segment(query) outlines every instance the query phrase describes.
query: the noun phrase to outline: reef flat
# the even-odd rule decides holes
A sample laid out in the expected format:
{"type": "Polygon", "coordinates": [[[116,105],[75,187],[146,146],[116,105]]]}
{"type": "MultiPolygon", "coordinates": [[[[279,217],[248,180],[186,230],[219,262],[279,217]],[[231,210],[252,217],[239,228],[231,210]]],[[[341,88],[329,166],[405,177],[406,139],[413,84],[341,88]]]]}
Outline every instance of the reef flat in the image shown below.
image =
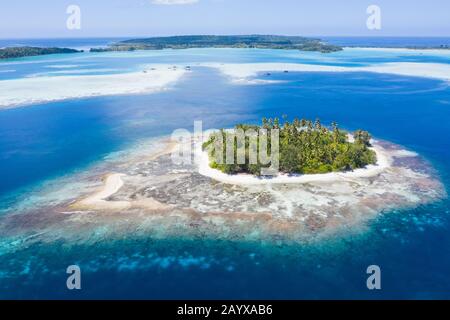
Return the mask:
{"type": "Polygon", "coordinates": [[[177,165],[170,158],[175,146],[174,142],[163,140],[158,142],[159,147],[148,153],[146,149],[136,153],[132,152],[86,177],[86,186],[67,199],[26,212],[4,215],[0,220],[0,231],[14,248],[30,245],[37,242],[50,242],[66,240],[73,244],[84,244],[101,240],[140,236],[158,239],[177,237],[223,239],[235,241],[277,241],[302,242],[332,234],[340,230],[349,230],[357,228],[381,213],[404,208],[411,208],[436,201],[446,197],[445,189],[429,164],[417,154],[392,143],[375,140],[373,144],[386,161],[374,174],[356,176],[341,174],[338,178],[327,181],[312,181],[300,183],[260,184],[241,185],[221,182],[201,174],[197,163],[177,165]]]}

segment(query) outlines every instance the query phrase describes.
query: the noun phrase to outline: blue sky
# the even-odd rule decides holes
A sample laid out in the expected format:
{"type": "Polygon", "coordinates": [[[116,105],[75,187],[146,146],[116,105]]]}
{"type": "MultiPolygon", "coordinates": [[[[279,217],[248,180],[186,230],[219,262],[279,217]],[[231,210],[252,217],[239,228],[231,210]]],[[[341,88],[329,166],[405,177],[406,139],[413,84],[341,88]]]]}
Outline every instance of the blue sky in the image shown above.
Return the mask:
{"type": "Polygon", "coordinates": [[[37,1],[25,0],[2,0],[0,6],[0,38],[81,37],[148,36],[182,34],[247,34],[254,33],[317,36],[323,35],[340,36],[450,36],[450,0],[314,0],[147,0],[41,0],[37,1]],[[381,8],[382,30],[368,30],[366,26],[367,15],[366,8],[373,3],[381,8]],[[67,16],[66,8],[73,3],[81,8],[81,30],[67,30],[66,25],[67,16]]]}

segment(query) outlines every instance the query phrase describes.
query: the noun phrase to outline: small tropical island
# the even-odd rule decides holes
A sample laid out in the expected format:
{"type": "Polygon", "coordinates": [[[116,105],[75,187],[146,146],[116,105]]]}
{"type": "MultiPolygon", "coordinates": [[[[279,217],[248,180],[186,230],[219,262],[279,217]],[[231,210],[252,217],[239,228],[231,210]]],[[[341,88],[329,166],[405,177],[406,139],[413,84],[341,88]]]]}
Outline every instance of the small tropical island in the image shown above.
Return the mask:
{"type": "Polygon", "coordinates": [[[125,51],[146,50],[178,49],[199,48],[248,48],[271,49],[299,50],[302,51],[315,51],[325,53],[336,52],[344,49],[339,46],[328,44],[319,39],[296,36],[262,35],[227,35],[223,36],[213,35],[190,35],[188,36],[154,37],[142,39],[131,39],[115,43],[105,48],[91,48],[91,52],[125,51]]]}
{"type": "Polygon", "coordinates": [[[11,47],[0,49],[0,59],[8,59],[35,56],[54,54],[79,53],[83,51],[67,48],[60,48],[54,47],[48,48],[32,47],[26,46],[24,47],[11,47]]]}
{"type": "MultiPolygon", "coordinates": [[[[322,124],[318,118],[314,121],[296,118],[291,122],[285,120],[282,124],[278,118],[270,119],[263,118],[261,126],[240,124],[235,127],[236,130],[243,130],[243,132],[261,132],[260,130],[267,132],[267,136],[271,136],[271,130],[277,129],[279,133],[279,168],[282,173],[289,174],[320,174],[334,172],[345,172],[363,168],[369,165],[377,163],[377,155],[371,148],[371,136],[369,132],[362,130],[355,131],[352,138],[347,132],[339,129],[337,124],[333,122],[330,129],[322,124]]],[[[237,160],[232,164],[228,164],[225,158],[227,153],[227,143],[223,143],[222,158],[216,154],[215,142],[218,137],[225,137],[227,131],[223,128],[219,134],[211,134],[208,139],[203,145],[203,150],[208,151],[211,168],[217,169],[226,174],[238,174],[245,173],[259,176],[262,168],[270,167],[261,163],[258,156],[257,163],[252,164],[249,158],[249,150],[255,146],[251,146],[250,136],[245,135],[245,163],[239,165],[237,160]]],[[[233,138],[233,154],[236,158],[239,141],[233,138]]],[[[267,149],[270,154],[271,146],[270,137],[267,141],[267,149]]],[[[260,150],[260,140],[256,139],[256,147],[260,150]]]]}

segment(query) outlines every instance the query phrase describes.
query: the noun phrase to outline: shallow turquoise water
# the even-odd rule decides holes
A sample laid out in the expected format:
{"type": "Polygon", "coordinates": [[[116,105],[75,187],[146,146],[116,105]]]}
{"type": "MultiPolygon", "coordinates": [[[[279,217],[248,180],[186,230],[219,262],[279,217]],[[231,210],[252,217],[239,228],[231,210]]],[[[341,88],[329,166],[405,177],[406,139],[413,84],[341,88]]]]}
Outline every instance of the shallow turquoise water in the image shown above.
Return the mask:
{"type": "MultiPolygon", "coordinates": [[[[0,297],[25,298],[118,298],[450,298],[449,201],[445,200],[438,203],[396,213],[386,213],[370,223],[369,229],[356,235],[342,235],[310,245],[290,245],[259,243],[237,243],[199,239],[170,239],[166,241],[131,237],[97,243],[93,246],[71,246],[63,242],[36,245],[20,251],[2,254],[0,262],[0,297]],[[65,291],[65,267],[75,262],[83,268],[84,289],[77,293],[65,291]],[[383,291],[370,293],[365,286],[366,269],[369,264],[380,264],[383,274],[383,291]],[[14,269],[14,277],[7,276],[14,269]]],[[[450,184],[450,90],[448,84],[437,80],[365,73],[306,73],[272,74],[271,78],[289,81],[285,83],[255,86],[234,86],[212,69],[194,67],[191,74],[174,86],[173,90],[157,94],[90,98],[44,104],[0,111],[0,175],[3,179],[0,188],[0,209],[4,210],[26,200],[29,194],[45,181],[73,172],[88,169],[112,152],[126,149],[137,140],[165,135],[178,128],[191,129],[194,120],[202,120],[206,128],[228,127],[238,122],[257,122],[261,117],[278,116],[320,118],[326,124],[334,120],[347,129],[367,128],[376,137],[397,143],[417,152],[433,164],[447,188],[450,184]]],[[[112,54],[86,54],[19,59],[0,63],[0,71],[10,69],[16,71],[0,73],[0,79],[9,79],[40,74],[54,70],[68,70],[67,65],[75,65],[88,69],[116,69],[122,71],[138,70],[144,63],[240,62],[294,62],[339,65],[366,65],[370,63],[404,61],[450,63],[450,55],[427,56],[407,53],[346,51],[329,55],[268,50],[242,50],[221,49],[112,54]]]]}

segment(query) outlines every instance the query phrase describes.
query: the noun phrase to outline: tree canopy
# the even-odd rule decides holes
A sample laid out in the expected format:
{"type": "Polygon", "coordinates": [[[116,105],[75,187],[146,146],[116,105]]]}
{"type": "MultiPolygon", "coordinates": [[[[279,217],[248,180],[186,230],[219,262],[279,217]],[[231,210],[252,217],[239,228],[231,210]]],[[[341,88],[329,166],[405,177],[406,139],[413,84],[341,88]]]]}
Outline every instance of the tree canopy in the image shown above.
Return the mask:
{"type": "Polygon", "coordinates": [[[83,52],[78,50],[66,48],[50,48],[28,47],[11,47],[7,48],[0,49],[0,59],[19,58],[21,57],[34,56],[53,54],[57,54],[76,53],[83,52]]]}
{"type": "MultiPolygon", "coordinates": [[[[279,170],[284,173],[307,174],[313,174],[333,172],[342,172],[362,168],[377,161],[376,154],[370,147],[371,136],[367,131],[359,130],[354,132],[353,141],[349,141],[348,133],[339,129],[337,124],[333,122],[330,127],[323,126],[318,118],[314,121],[303,119],[295,119],[291,122],[285,120],[282,124],[278,118],[268,119],[263,118],[262,125],[250,125],[240,124],[236,126],[235,130],[251,131],[266,134],[269,138],[273,129],[278,129],[279,141],[279,170]]],[[[268,163],[261,163],[260,158],[255,162],[250,160],[250,149],[255,148],[260,152],[261,144],[259,139],[253,141],[257,143],[252,145],[250,136],[245,135],[245,163],[237,160],[238,148],[242,148],[242,141],[234,137],[229,145],[233,146],[234,163],[228,164],[226,160],[226,150],[227,146],[226,139],[227,131],[222,129],[219,135],[215,134],[210,136],[208,141],[204,143],[203,148],[209,151],[210,163],[211,167],[230,174],[245,173],[260,175],[261,168],[268,167],[268,163]],[[223,137],[222,143],[223,149],[222,155],[217,155],[215,144],[220,137],[223,137]]],[[[267,154],[271,153],[272,144],[270,137],[267,142],[267,154]]]]}
{"type": "Polygon", "coordinates": [[[91,52],[112,51],[154,50],[167,49],[207,48],[250,48],[273,49],[284,49],[306,51],[316,51],[326,53],[341,51],[342,47],[326,43],[320,39],[295,36],[260,35],[188,35],[186,36],[156,37],[141,39],[131,39],[112,44],[106,48],[92,48],[91,52]]]}

